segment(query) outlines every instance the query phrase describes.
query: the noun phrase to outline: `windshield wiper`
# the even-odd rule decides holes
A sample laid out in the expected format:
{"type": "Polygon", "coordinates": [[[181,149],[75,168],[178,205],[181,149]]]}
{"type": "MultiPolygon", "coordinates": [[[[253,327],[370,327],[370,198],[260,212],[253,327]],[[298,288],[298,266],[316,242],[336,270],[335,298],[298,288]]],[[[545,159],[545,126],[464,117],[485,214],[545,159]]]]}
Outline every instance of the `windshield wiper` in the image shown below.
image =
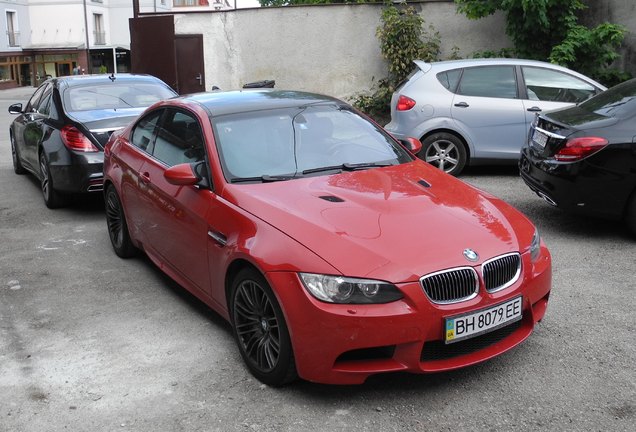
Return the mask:
{"type": "Polygon", "coordinates": [[[230,183],[255,182],[260,182],[264,183],[269,182],[273,182],[290,180],[298,177],[294,175],[279,175],[281,176],[261,175],[263,176],[245,177],[237,177],[230,180],[230,183]]]}
{"type": "Polygon", "coordinates": [[[336,165],[309,169],[302,171],[303,175],[314,173],[329,171],[337,170],[342,171],[352,171],[371,168],[380,167],[392,166],[394,163],[386,162],[374,162],[370,163],[356,163],[358,164],[347,163],[336,165]]]}

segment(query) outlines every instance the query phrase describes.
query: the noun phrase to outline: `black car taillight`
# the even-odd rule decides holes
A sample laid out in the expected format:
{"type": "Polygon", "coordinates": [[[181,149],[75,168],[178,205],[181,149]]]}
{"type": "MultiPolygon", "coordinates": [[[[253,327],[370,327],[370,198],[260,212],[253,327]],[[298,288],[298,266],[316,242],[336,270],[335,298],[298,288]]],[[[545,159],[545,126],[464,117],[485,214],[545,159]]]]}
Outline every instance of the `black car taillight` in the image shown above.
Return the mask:
{"type": "Polygon", "coordinates": [[[408,97],[401,95],[400,94],[396,107],[398,111],[407,111],[411,109],[416,105],[416,101],[408,97]]]}
{"type": "Polygon", "coordinates": [[[75,151],[84,152],[98,152],[99,150],[82,132],[75,127],[71,125],[65,125],[60,132],[62,140],[65,146],[71,150],[75,151]]]}
{"type": "Polygon", "coordinates": [[[580,137],[578,138],[569,139],[566,143],[554,156],[555,160],[570,162],[580,160],[593,154],[601,150],[608,145],[608,141],[604,138],[600,137],[580,137]]]}

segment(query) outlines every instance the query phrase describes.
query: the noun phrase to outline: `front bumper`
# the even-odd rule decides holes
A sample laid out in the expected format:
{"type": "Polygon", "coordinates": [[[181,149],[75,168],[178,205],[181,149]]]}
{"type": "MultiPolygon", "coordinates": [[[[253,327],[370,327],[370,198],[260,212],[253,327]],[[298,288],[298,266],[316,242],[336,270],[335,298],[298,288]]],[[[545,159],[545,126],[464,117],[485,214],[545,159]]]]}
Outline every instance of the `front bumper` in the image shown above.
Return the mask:
{"type": "Polygon", "coordinates": [[[472,365],[492,358],[518,345],[532,333],[535,324],[542,319],[546,311],[551,285],[551,257],[543,244],[540,257],[533,265],[528,254],[523,255],[523,275],[513,286],[495,293],[487,293],[482,289],[477,297],[460,303],[442,305],[429,302],[418,281],[399,285],[405,296],[402,300],[382,305],[338,305],[321,302],[312,297],[303,287],[296,273],[274,272],[266,275],[278,297],[289,327],[297,369],[300,376],[309,381],[333,384],[361,384],[372,374],[402,371],[425,373],[445,371],[472,365]],[[443,342],[445,317],[480,310],[506,301],[521,294],[523,298],[521,321],[483,335],[448,345],[443,342]]]}

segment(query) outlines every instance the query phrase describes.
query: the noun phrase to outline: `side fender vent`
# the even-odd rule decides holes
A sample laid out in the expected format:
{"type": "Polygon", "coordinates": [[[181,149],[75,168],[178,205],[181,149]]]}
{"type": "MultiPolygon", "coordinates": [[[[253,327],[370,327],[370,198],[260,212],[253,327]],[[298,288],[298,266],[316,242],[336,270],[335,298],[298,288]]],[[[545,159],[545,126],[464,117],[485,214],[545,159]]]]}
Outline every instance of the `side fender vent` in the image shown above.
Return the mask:
{"type": "Polygon", "coordinates": [[[326,201],[333,202],[344,202],[344,200],[338,197],[331,195],[324,195],[318,197],[326,201]]]}

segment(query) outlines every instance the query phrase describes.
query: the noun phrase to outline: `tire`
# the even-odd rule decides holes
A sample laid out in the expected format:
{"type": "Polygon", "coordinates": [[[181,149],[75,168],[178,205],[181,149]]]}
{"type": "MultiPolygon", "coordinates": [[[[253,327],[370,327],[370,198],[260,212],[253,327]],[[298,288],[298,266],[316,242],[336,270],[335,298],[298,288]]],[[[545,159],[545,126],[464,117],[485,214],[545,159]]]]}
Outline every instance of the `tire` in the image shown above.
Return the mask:
{"type": "Polygon", "coordinates": [[[251,268],[245,268],[238,273],[232,284],[230,303],[230,313],[232,321],[234,335],[241,355],[250,372],[260,381],[268,385],[277,387],[288,383],[296,379],[297,375],[291,342],[284,316],[275,296],[264,277],[258,272],[251,268]]]}
{"type": "Polygon", "coordinates": [[[462,171],[466,164],[467,160],[467,151],[461,139],[454,135],[449,133],[439,132],[431,135],[422,141],[422,150],[418,153],[418,157],[425,161],[449,174],[456,176],[462,171]]]}
{"type": "Polygon", "coordinates": [[[105,201],[107,225],[110,240],[115,253],[122,258],[130,258],[136,255],[137,250],[133,244],[129,233],[122,205],[114,186],[110,185],[105,195],[105,201]]]}
{"type": "Polygon", "coordinates": [[[23,167],[20,161],[19,156],[18,150],[15,143],[15,140],[12,133],[10,133],[10,140],[12,156],[14,172],[19,175],[25,174],[27,171],[23,167]]]}
{"type": "Polygon", "coordinates": [[[636,237],[636,189],[632,194],[627,204],[625,216],[625,222],[628,228],[632,234],[636,237]]]}
{"type": "Polygon", "coordinates": [[[48,208],[53,209],[63,207],[66,203],[66,197],[55,190],[53,181],[50,175],[49,165],[44,153],[40,153],[39,161],[40,167],[40,178],[41,188],[45,204],[48,208]]]}

